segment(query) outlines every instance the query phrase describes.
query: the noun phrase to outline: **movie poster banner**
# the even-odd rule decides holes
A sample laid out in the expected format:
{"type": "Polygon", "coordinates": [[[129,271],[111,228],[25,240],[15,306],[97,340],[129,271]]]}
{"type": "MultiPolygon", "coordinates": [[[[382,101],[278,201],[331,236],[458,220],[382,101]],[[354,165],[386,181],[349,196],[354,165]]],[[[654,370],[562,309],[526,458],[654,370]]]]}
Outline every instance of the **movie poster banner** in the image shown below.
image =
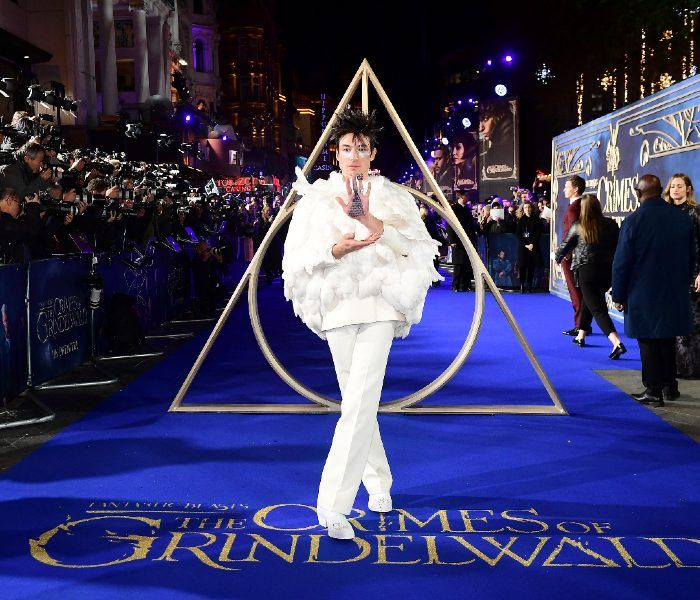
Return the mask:
{"type": "MultiPolygon", "coordinates": [[[[567,177],[577,174],[586,180],[586,192],[597,194],[605,214],[620,223],[639,206],[634,190],[641,176],[648,173],[658,176],[664,188],[672,175],[679,172],[688,174],[693,179],[700,180],[700,75],[684,80],[659,92],[554,138],[552,153],[552,207],[553,211],[550,244],[552,250],[561,242],[563,219],[568,203],[562,194],[567,177]]],[[[569,298],[565,280],[560,266],[553,262],[551,266],[550,291],[560,297],[569,298]]],[[[612,315],[621,318],[621,314],[613,308],[608,294],[608,304],[612,315]]]]}
{"type": "Polygon", "coordinates": [[[519,172],[519,104],[517,99],[513,98],[485,99],[479,107],[479,155],[478,159],[480,172],[479,181],[482,199],[494,194],[506,198],[510,196],[509,188],[518,184],[519,172]]]}
{"type": "Polygon", "coordinates": [[[0,266],[0,400],[11,398],[19,394],[27,388],[27,347],[26,308],[25,303],[27,268],[26,264],[12,264],[0,266]]]}
{"type": "Polygon", "coordinates": [[[29,268],[29,336],[31,365],[31,385],[38,385],[76,368],[89,357],[90,325],[88,301],[89,297],[89,287],[86,280],[91,268],[92,255],[76,255],[67,257],[31,261],[29,268]]]}

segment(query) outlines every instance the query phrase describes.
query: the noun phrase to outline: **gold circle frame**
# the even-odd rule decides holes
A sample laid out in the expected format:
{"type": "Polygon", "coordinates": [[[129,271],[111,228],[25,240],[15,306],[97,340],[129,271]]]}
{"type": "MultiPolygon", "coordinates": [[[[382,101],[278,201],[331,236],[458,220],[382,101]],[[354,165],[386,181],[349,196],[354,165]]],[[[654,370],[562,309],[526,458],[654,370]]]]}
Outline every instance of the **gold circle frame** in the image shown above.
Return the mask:
{"type": "MultiPolygon", "coordinates": [[[[440,389],[455,376],[468,357],[478,337],[485,307],[485,287],[483,275],[484,268],[471,242],[463,233],[462,227],[440,204],[417,190],[391,182],[390,185],[407,191],[436,210],[444,218],[457,234],[467,251],[474,274],[476,289],[476,300],[470,328],[464,343],[454,359],[432,382],[415,392],[406,396],[380,404],[380,412],[398,412],[402,409],[417,404],[440,389]]],[[[311,401],[332,410],[339,410],[340,402],[333,398],[319,394],[296,379],[282,364],[272,350],[263,331],[258,310],[257,293],[259,273],[263,258],[276,234],[292,216],[293,207],[283,215],[274,221],[272,231],[263,241],[256,254],[255,263],[251,266],[248,294],[249,313],[255,338],[265,358],[275,372],[294,390],[311,401]]]]}

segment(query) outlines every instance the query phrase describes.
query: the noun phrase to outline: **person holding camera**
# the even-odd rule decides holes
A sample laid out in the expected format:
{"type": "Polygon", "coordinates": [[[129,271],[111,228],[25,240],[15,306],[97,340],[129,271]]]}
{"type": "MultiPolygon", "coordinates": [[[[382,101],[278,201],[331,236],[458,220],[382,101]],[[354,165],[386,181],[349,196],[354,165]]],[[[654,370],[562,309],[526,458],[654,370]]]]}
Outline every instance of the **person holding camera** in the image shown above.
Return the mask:
{"type": "Polygon", "coordinates": [[[76,251],[75,244],[70,236],[78,234],[77,220],[87,208],[87,203],[77,201],[77,194],[72,180],[66,180],[64,185],[53,184],[42,200],[42,217],[43,227],[36,249],[33,254],[33,258],[44,258],[56,253],[68,253],[76,251]]]}
{"type": "Polygon", "coordinates": [[[23,211],[22,201],[17,192],[11,188],[5,188],[0,191],[0,258],[4,263],[25,262],[31,259],[31,248],[40,234],[42,225],[40,214],[40,205],[38,195],[35,194],[26,198],[23,211]]]}
{"type": "Polygon", "coordinates": [[[45,157],[44,147],[37,143],[30,142],[22,147],[16,154],[17,159],[13,164],[7,165],[2,169],[0,177],[0,188],[11,188],[15,190],[21,199],[47,189],[52,176],[51,169],[45,169],[43,165],[45,157]]]}
{"type": "Polygon", "coordinates": [[[196,244],[192,268],[194,286],[196,297],[196,307],[198,314],[209,315],[213,314],[217,303],[224,295],[221,279],[224,268],[222,253],[217,249],[212,250],[207,241],[201,241],[196,244]]]}

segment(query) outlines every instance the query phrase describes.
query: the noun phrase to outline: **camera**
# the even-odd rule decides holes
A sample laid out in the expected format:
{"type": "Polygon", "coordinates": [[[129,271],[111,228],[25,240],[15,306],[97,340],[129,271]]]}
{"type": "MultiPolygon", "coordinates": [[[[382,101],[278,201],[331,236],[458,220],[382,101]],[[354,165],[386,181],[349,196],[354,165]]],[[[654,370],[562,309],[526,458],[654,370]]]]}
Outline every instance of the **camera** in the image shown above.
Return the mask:
{"type": "Polygon", "coordinates": [[[63,202],[55,200],[46,194],[41,194],[39,198],[42,209],[47,212],[57,214],[70,214],[74,216],[78,214],[78,206],[71,202],[63,202]]]}

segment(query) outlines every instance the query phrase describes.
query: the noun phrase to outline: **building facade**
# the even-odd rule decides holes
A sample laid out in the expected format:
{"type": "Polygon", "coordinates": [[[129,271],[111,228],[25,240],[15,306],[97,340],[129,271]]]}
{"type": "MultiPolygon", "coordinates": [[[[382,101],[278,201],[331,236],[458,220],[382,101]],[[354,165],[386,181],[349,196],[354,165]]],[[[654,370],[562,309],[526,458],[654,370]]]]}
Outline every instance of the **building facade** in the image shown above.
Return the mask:
{"type": "Polygon", "coordinates": [[[289,136],[287,100],[282,91],[281,68],[281,48],[278,42],[274,25],[273,3],[268,1],[250,2],[222,3],[220,12],[221,34],[220,50],[221,62],[220,68],[222,93],[221,112],[222,117],[230,120],[244,149],[246,166],[255,174],[271,174],[284,176],[288,169],[288,150],[289,136]]]}
{"type": "Polygon", "coordinates": [[[0,111],[6,115],[20,108],[22,93],[26,98],[26,85],[35,82],[48,89],[53,81],[64,85],[66,97],[79,100],[77,114],[61,113],[62,123],[94,126],[113,120],[115,115],[126,112],[131,120],[138,120],[141,107],[150,96],[161,96],[173,101],[177,97],[171,85],[173,71],[178,70],[183,74],[194,97],[204,99],[210,112],[218,110],[218,40],[216,30],[216,7],[213,0],[43,0],[0,0],[0,34],[13,41],[0,51],[0,76],[14,78],[23,90],[18,90],[13,98],[0,103],[0,111]]]}

